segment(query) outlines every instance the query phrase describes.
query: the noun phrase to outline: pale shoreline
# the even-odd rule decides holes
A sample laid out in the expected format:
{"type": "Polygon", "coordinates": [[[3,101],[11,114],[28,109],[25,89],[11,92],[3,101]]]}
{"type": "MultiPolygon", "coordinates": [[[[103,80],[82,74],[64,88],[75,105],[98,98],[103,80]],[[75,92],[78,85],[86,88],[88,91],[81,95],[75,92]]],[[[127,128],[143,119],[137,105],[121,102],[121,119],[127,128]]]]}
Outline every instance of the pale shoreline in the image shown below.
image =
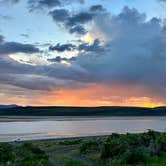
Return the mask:
{"type": "Polygon", "coordinates": [[[136,119],[134,120],[141,119],[145,119],[149,118],[152,119],[156,117],[159,118],[165,118],[166,116],[0,116],[0,122],[25,122],[42,121],[76,121],[93,120],[112,120],[110,119],[115,120],[136,119]]]}
{"type": "Polygon", "coordinates": [[[81,136],[65,137],[49,138],[45,138],[29,139],[19,139],[19,138],[15,140],[11,141],[4,141],[0,140],[0,143],[6,142],[6,143],[21,142],[50,142],[59,141],[74,140],[84,139],[95,138],[103,138],[111,135],[112,133],[109,134],[97,135],[81,136]]]}

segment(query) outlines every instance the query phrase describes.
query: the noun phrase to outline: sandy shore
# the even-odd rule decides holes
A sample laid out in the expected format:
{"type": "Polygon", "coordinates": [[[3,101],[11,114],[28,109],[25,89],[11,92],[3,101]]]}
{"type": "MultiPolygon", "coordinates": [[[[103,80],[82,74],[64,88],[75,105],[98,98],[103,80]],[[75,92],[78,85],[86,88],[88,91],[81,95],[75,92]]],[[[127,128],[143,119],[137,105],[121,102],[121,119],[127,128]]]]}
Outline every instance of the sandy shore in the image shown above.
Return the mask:
{"type": "Polygon", "coordinates": [[[91,119],[93,120],[101,118],[104,119],[102,118],[107,119],[109,119],[109,117],[90,117],[86,116],[82,117],[74,116],[75,117],[71,116],[66,116],[68,117],[62,116],[0,116],[0,122],[25,122],[40,121],[64,121],[68,120],[72,121],[76,120],[78,121],[79,119],[79,121],[87,119],[91,119]]]}
{"type": "MultiPolygon", "coordinates": [[[[155,120],[155,116],[116,116],[110,117],[112,116],[107,117],[103,116],[0,116],[0,122],[25,122],[42,121],[76,121],[93,120],[109,120],[111,119],[116,120],[120,120],[124,119],[122,120],[133,119],[145,119],[149,118],[152,119],[154,118],[155,120]]],[[[165,118],[165,116],[157,116],[157,118],[165,118]]]]}
{"type": "MultiPolygon", "coordinates": [[[[1,136],[0,138],[0,142],[19,142],[30,141],[34,142],[35,141],[41,141],[45,142],[49,141],[53,141],[57,140],[55,141],[72,140],[78,139],[89,138],[104,137],[105,137],[109,135],[112,135],[110,134],[97,135],[81,136],[62,136],[64,137],[60,136],[58,138],[58,136],[56,137],[54,136],[50,137],[52,136],[48,137],[49,136],[45,137],[36,137],[38,138],[32,137],[34,138],[26,137],[30,135],[26,134],[21,134],[19,137],[18,135],[16,136],[13,134],[6,134],[6,135],[1,136]],[[6,138],[4,139],[3,140],[3,136],[6,138]],[[23,137],[25,138],[21,138],[21,136],[23,137]],[[12,140],[11,138],[12,136],[12,140]]],[[[36,132],[34,135],[38,135],[39,134],[40,136],[40,133],[37,134],[36,132]]]]}

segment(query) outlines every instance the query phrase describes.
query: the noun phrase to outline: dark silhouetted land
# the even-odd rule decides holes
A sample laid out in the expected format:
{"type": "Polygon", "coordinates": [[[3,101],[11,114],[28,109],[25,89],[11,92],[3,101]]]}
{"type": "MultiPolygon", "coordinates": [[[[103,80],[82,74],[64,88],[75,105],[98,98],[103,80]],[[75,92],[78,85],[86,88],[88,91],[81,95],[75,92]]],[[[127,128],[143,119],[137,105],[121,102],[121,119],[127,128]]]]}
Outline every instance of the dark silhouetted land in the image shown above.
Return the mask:
{"type": "Polygon", "coordinates": [[[19,107],[4,108],[0,108],[0,116],[11,116],[9,115],[16,116],[166,116],[166,107],[147,108],[143,107],[116,107],[112,106],[108,107],[21,107],[17,106],[19,107]]]}

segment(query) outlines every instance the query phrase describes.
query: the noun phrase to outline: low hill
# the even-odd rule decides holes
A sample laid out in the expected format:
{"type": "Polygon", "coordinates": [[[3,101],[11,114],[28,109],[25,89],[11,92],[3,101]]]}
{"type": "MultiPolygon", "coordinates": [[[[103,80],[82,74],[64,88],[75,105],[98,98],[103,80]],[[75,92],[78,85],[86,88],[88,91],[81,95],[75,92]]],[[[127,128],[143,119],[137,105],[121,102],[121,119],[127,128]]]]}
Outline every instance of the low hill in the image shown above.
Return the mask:
{"type": "Polygon", "coordinates": [[[12,104],[14,105],[0,105],[0,109],[1,109],[14,108],[19,106],[12,104]]]}
{"type": "Polygon", "coordinates": [[[166,107],[147,108],[143,107],[119,107],[111,106],[109,107],[15,107],[9,108],[3,109],[5,108],[0,108],[0,116],[11,116],[9,115],[16,116],[166,116],[166,107]]]}

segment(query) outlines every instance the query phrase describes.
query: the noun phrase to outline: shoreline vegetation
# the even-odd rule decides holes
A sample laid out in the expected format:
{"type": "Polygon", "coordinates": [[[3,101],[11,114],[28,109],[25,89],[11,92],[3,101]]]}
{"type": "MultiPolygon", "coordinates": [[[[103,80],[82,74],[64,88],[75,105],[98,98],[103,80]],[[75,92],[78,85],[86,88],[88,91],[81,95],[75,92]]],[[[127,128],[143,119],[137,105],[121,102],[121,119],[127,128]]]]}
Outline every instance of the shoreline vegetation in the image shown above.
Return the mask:
{"type": "Polygon", "coordinates": [[[97,116],[166,116],[166,107],[157,107],[153,108],[139,107],[123,107],[117,106],[97,107],[51,107],[25,107],[15,106],[17,107],[7,108],[1,108],[0,106],[0,116],[84,116],[92,116],[90,117],[97,116]]]}
{"type": "Polygon", "coordinates": [[[106,136],[85,137],[75,138],[58,139],[29,141],[4,143],[0,143],[0,165],[5,166],[166,166],[166,133],[148,130],[148,132],[136,134],[119,134],[113,133],[112,135],[106,136]]]}

